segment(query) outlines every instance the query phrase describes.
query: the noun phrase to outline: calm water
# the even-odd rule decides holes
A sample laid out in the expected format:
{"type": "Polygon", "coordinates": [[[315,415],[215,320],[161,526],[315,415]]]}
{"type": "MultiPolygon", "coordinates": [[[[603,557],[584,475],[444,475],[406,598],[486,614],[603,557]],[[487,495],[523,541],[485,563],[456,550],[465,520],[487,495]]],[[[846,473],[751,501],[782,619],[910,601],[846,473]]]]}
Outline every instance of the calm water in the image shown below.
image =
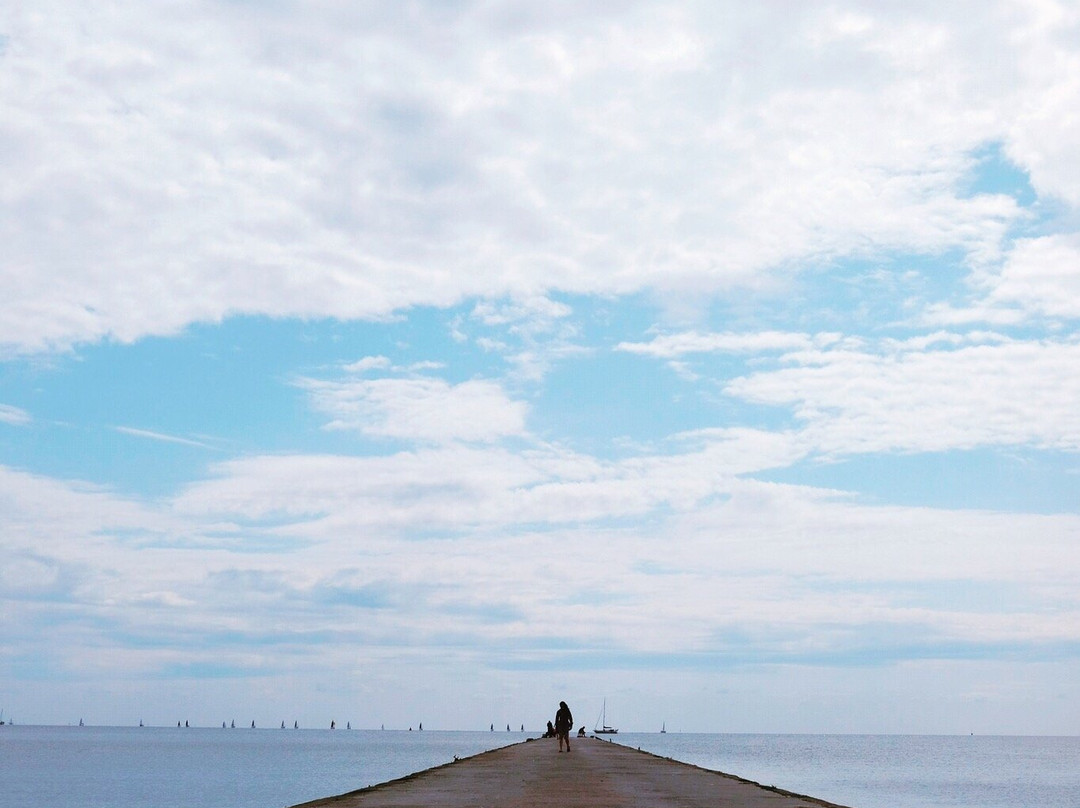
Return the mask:
{"type": "Polygon", "coordinates": [[[277,808],[344,792],[391,779],[523,739],[522,733],[371,731],[281,729],[36,727],[19,725],[0,728],[0,808],[234,808],[277,808]]]}
{"type": "MultiPolygon", "coordinates": [[[[0,728],[0,807],[50,806],[54,808],[278,808],[384,781],[525,738],[521,733],[137,728],[14,727],[0,728]]],[[[638,734],[626,733],[615,737],[618,743],[858,808],[1080,808],[1080,738],[929,736],[874,736],[638,734]]]]}
{"type": "Polygon", "coordinates": [[[750,780],[858,808],[1080,808],[1080,737],[884,736],[835,735],[700,735],[670,734],[619,734],[620,743],[707,768],[724,771],[750,780]]]}

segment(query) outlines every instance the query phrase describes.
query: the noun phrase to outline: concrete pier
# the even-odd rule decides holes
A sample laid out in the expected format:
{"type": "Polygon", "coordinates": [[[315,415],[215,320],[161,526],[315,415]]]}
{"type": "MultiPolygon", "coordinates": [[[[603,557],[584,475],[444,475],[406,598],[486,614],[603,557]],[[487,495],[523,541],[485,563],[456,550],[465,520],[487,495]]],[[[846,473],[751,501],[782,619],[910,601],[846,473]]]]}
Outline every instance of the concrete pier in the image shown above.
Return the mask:
{"type": "Polygon", "coordinates": [[[842,808],[832,803],[768,787],[735,777],[663,758],[593,738],[574,740],[571,753],[560,753],[555,739],[533,740],[492,751],[372,787],[303,804],[293,808],[496,808],[685,808],[696,806],[743,808],[842,808]]]}

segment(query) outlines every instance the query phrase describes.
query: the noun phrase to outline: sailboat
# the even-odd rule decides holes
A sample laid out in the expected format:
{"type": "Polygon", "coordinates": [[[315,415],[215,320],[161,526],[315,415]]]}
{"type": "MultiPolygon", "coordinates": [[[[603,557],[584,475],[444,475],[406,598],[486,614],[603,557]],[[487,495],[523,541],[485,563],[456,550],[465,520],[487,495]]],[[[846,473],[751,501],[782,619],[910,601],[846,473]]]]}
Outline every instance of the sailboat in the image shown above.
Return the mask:
{"type": "Polygon", "coordinates": [[[662,728],[660,732],[662,734],[666,734],[666,721],[662,723],[662,728]]]}
{"type": "Polygon", "coordinates": [[[618,730],[615,728],[608,726],[606,722],[606,698],[603,703],[602,711],[597,723],[597,725],[594,729],[594,733],[598,735],[609,734],[617,734],[618,730]]]}

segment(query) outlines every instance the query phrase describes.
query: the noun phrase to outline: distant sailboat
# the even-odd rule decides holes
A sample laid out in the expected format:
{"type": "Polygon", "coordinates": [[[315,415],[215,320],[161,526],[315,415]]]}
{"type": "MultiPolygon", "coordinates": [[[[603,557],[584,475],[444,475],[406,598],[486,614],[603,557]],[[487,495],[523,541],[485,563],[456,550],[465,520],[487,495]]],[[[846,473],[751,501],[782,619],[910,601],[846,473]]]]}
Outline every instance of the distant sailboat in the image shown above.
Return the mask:
{"type": "Polygon", "coordinates": [[[84,725],[83,719],[81,718],[80,718],[78,726],[83,727],[84,725]]]}
{"type": "Polygon", "coordinates": [[[294,721],[294,729],[298,729],[298,721],[294,721]]]}
{"type": "Polygon", "coordinates": [[[604,734],[615,734],[619,731],[615,728],[608,726],[606,722],[606,698],[603,703],[602,711],[598,719],[597,726],[594,727],[594,733],[599,735],[604,734]]]}
{"type": "Polygon", "coordinates": [[[660,732],[662,734],[666,734],[666,722],[662,722],[662,728],[660,732]]]}
{"type": "Polygon", "coordinates": [[[347,725],[346,729],[348,730],[351,730],[351,722],[348,722],[347,720],[347,725]]]}
{"type": "Polygon", "coordinates": [[[235,720],[232,720],[231,723],[231,728],[235,728],[235,720]]]}
{"type": "Polygon", "coordinates": [[[282,721],[280,727],[281,729],[285,729],[285,723],[286,722],[282,721]]]}

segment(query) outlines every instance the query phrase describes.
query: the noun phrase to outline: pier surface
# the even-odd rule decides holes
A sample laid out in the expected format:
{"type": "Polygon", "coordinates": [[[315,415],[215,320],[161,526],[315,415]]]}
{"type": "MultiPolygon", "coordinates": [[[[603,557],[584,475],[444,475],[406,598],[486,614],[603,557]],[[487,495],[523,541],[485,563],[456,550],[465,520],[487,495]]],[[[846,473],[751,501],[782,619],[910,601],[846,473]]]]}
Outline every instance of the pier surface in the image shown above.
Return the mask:
{"type": "Polygon", "coordinates": [[[761,785],[739,778],[648,754],[614,743],[591,739],[574,739],[571,753],[560,753],[554,739],[539,739],[499,749],[372,787],[303,804],[293,808],[485,808],[540,808],[657,808],[702,806],[736,808],[838,808],[835,804],[761,785]]]}

